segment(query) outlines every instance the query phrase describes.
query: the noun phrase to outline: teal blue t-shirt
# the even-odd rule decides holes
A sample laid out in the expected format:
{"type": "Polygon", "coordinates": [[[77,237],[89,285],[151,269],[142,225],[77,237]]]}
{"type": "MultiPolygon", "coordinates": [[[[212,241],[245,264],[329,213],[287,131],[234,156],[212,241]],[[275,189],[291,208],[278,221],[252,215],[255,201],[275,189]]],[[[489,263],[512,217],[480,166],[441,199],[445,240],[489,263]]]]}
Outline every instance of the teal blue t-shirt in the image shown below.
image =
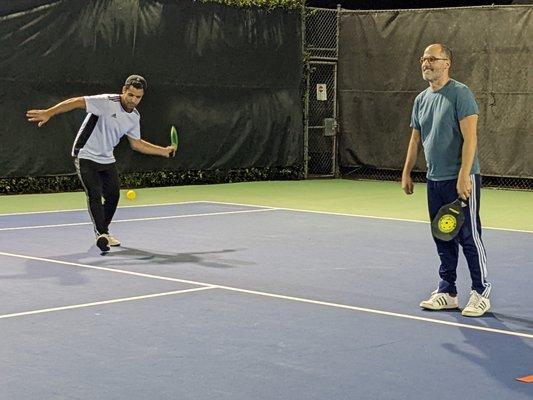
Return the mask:
{"type": "MultiPolygon", "coordinates": [[[[459,121],[470,115],[479,114],[479,109],[472,91],[465,85],[450,78],[448,83],[439,90],[433,93],[428,87],[415,98],[410,127],[420,131],[423,148],[427,163],[427,178],[436,181],[457,179],[461,164],[463,139],[460,129],[459,121]]],[[[478,158],[476,151],[471,174],[479,174],[480,170],[478,158]]]]}

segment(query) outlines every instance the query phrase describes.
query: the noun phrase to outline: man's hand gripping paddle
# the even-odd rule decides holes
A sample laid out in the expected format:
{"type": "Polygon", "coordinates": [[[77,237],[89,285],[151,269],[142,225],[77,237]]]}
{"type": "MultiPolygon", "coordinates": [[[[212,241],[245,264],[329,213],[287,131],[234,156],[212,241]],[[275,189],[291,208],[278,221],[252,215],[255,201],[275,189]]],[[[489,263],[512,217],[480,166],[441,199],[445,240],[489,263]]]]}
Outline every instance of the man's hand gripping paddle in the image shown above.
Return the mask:
{"type": "Polygon", "coordinates": [[[176,128],[173,126],[172,125],[170,133],[170,137],[171,145],[174,149],[173,153],[170,155],[173,157],[175,156],[178,146],[178,136],[176,128]]]}
{"type": "Polygon", "coordinates": [[[465,217],[464,215],[463,208],[467,206],[465,200],[459,198],[451,203],[445,205],[440,208],[437,214],[431,223],[431,228],[433,236],[438,239],[445,241],[450,241],[456,237],[460,230],[464,222],[465,217]]]}

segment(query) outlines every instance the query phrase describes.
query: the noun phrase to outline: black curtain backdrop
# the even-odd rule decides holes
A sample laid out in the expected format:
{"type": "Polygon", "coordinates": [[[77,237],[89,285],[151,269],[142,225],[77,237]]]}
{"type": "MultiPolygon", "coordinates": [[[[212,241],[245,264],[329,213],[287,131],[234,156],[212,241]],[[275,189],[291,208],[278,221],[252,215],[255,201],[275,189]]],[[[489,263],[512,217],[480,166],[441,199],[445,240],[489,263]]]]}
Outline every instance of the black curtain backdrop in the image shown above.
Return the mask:
{"type": "Polygon", "coordinates": [[[400,9],[435,8],[450,7],[480,6],[483,5],[500,5],[523,4],[533,4],[533,0],[378,0],[380,1],[372,0],[305,0],[306,7],[335,8],[339,5],[344,9],[359,10],[374,10],[379,9],[381,10],[400,9]]]}
{"type": "MultiPolygon", "coordinates": [[[[388,169],[402,169],[411,130],[409,126],[413,102],[416,95],[428,86],[422,79],[418,60],[427,45],[438,42],[447,44],[454,52],[451,77],[468,85],[475,93],[480,109],[478,136],[481,168],[484,175],[519,177],[533,177],[533,119],[531,115],[533,105],[533,6],[501,6],[501,7],[365,12],[344,11],[341,16],[338,85],[342,135],[340,139],[340,163],[344,168],[363,165],[388,169]]],[[[425,170],[424,158],[420,155],[417,169],[425,170]]]]}
{"type": "Polygon", "coordinates": [[[162,145],[168,145],[170,125],[176,125],[180,135],[180,148],[176,158],[170,160],[142,155],[131,151],[125,139],[115,151],[121,173],[161,170],[197,170],[297,166],[303,165],[301,20],[299,12],[277,9],[268,11],[255,8],[242,9],[187,0],[61,0],[56,2],[24,1],[11,10],[3,8],[0,19],[0,112],[4,119],[0,129],[2,152],[0,160],[0,177],[59,175],[75,172],[69,152],[74,138],[85,114],[82,110],[56,116],[40,130],[25,120],[25,110],[32,108],[47,108],[68,97],[105,93],[119,93],[126,77],[133,73],[142,74],[148,81],[149,88],[139,107],[143,139],[162,145]]]}

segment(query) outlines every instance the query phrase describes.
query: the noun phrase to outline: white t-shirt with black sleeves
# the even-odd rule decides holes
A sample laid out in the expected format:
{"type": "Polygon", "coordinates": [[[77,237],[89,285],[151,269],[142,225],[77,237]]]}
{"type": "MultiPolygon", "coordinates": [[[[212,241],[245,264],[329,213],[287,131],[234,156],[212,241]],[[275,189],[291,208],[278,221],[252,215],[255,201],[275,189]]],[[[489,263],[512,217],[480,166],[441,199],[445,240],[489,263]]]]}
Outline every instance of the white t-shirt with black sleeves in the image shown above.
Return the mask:
{"type": "Polygon", "coordinates": [[[82,159],[86,159],[103,164],[109,164],[115,162],[113,152],[114,148],[125,134],[134,139],[140,139],[140,113],[135,109],[131,112],[125,111],[120,102],[120,95],[116,94],[100,94],[102,95],[86,96],[85,97],[87,115],[78,132],[72,150],[72,156],[82,159]]]}

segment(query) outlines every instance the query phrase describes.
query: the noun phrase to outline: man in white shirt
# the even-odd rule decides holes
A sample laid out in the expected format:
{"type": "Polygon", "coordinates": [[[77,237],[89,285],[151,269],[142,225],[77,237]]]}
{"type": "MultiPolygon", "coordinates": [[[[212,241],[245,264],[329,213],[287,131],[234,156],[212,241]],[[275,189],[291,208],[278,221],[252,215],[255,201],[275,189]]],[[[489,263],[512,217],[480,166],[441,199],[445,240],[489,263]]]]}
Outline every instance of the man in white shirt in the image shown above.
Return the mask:
{"type": "Polygon", "coordinates": [[[97,245],[103,253],[110,250],[109,246],[119,246],[120,242],[109,234],[109,227],[118,204],[120,184],[113,151],[122,137],[126,135],[132,149],[145,154],[169,157],[176,149],[171,146],[163,147],[155,145],[141,139],[140,128],[140,114],[135,108],[140,102],[147,88],[146,80],[138,75],[132,75],[127,78],[120,94],[106,94],[71,98],[45,110],[29,110],[26,114],[28,121],[36,122],[40,128],[53,116],[79,108],[85,109],[88,113],[78,132],[73,145],[72,152],[77,172],[86,193],[89,213],[93,222],[97,245]]]}

